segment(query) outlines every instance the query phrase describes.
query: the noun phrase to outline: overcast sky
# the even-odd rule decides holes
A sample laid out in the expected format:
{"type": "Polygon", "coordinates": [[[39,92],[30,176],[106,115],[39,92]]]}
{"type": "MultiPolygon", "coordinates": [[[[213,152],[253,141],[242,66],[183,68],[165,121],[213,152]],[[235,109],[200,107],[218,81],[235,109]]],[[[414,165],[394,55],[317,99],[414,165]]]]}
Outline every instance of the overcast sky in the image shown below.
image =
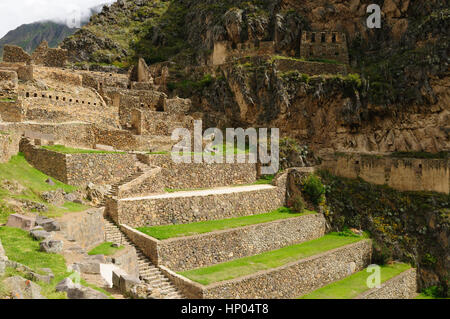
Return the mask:
{"type": "Polygon", "coordinates": [[[49,20],[72,23],[80,19],[80,15],[84,16],[88,15],[89,9],[100,4],[116,2],[114,0],[0,0],[0,38],[4,36],[7,32],[16,28],[21,25],[44,20],[49,20]]]}

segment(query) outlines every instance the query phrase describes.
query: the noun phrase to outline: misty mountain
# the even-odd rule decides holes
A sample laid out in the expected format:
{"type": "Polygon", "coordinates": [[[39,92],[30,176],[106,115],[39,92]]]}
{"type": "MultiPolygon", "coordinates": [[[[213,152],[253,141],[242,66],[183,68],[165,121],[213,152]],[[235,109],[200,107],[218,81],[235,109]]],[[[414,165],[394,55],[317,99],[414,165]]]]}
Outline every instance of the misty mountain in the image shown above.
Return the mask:
{"type": "MultiPolygon", "coordinates": [[[[29,24],[24,24],[15,29],[8,32],[4,37],[0,39],[0,58],[3,54],[3,45],[10,44],[19,46],[29,53],[33,52],[40,43],[45,40],[49,43],[49,47],[56,47],[67,37],[75,33],[79,29],[75,28],[70,28],[65,24],[60,22],[46,21],[41,21],[29,24]]],[[[84,25],[89,22],[90,16],[97,13],[101,12],[103,5],[98,5],[90,9],[90,15],[83,18],[80,24],[84,25]]]]}

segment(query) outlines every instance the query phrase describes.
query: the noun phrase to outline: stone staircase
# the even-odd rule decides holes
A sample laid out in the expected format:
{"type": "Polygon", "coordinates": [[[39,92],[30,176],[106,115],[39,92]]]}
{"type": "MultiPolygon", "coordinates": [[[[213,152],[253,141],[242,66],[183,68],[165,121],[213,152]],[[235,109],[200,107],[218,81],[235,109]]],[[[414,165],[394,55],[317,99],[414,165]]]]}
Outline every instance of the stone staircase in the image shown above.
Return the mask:
{"type": "Polygon", "coordinates": [[[139,268],[140,279],[142,279],[147,282],[153,288],[158,288],[165,299],[184,299],[184,296],[180,292],[144,254],[138,247],[131,242],[111,220],[105,218],[105,242],[111,242],[118,243],[122,245],[130,246],[135,248],[137,253],[139,268]]]}
{"type": "Polygon", "coordinates": [[[119,188],[123,185],[128,183],[142,176],[150,167],[144,163],[140,162],[137,157],[136,160],[137,160],[136,165],[137,170],[136,172],[129,175],[125,178],[119,182],[113,185],[112,186],[109,192],[104,196],[103,200],[99,203],[97,207],[105,207],[108,199],[109,198],[118,196],[119,188]]]}

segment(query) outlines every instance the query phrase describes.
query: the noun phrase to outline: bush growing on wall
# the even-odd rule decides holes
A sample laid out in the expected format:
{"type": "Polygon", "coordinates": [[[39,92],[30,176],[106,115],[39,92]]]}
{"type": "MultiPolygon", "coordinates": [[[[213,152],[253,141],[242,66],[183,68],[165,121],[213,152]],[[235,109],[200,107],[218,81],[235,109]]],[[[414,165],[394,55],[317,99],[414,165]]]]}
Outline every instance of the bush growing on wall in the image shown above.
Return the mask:
{"type": "Polygon", "coordinates": [[[316,205],[318,205],[323,202],[325,198],[324,199],[326,189],[325,187],[318,176],[314,175],[310,175],[307,179],[304,185],[303,190],[309,197],[310,200],[316,205]]]}

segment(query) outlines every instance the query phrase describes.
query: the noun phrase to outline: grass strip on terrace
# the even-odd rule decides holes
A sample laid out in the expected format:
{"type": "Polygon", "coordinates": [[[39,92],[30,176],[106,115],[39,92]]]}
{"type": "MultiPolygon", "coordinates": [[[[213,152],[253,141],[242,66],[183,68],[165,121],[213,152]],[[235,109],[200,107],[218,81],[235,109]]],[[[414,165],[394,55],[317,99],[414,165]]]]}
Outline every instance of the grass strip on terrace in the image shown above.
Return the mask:
{"type": "Polygon", "coordinates": [[[228,280],[252,274],[259,271],[271,269],[279,267],[291,262],[299,260],[354,243],[368,237],[366,235],[361,237],[357,236],[346,236],[340,233],[331,233],[318,239],[298,244],[285,247],[277,250],[271,251],[257,255],[238,259],[208,267],[181,272],[178,274],[204,285],[208,285],[217,282],[228,280]]]}
{"type": "Polygon", "coordinates": [[[315,212],[306,211],[302,214],[292,212],[291,210],[285,207],[280,208],[280,209],[267,213],[221,220],[215,220],[192,223],[188,224],[170,225],[137,228],[139,231],[157,239],[162,240],[171,238],[188,236],[212,232],[215,231],[235,228],[264,223],[279,220],[297,217],[308,214],[312,214],[315,212]]]}
{"type": "Polygon", "coordinates": [[[45,146],[41,146],[41,148],[65,154],[126,154],[125,152],[111,151],[94,150],[84,149],[79,149],[67,147],[63,145],[49,145],[45,146]]]}
{"type": "MultiPolygon", "coordinates": [[[[301,299],[352,299],[365,292],[370,289],[367,285],[367,278],[374,273],[368,273],[366,268],[342,280],[330,284],[300,298],[301,299]]],[[[380,266],[381,284],[399,275],[412,267],[410,265],[402,263],[394,263],[396,264],[380,266]]]]}
{"type": "Polygon", "coordinates": [[[116,252],[125,248],[124,246],[117,247],[113,247],[113,243],[111,242],[106,242],[97,246],[88,252],[88,255],[100,255],[111,256],[115,254],[116,252]]]}

